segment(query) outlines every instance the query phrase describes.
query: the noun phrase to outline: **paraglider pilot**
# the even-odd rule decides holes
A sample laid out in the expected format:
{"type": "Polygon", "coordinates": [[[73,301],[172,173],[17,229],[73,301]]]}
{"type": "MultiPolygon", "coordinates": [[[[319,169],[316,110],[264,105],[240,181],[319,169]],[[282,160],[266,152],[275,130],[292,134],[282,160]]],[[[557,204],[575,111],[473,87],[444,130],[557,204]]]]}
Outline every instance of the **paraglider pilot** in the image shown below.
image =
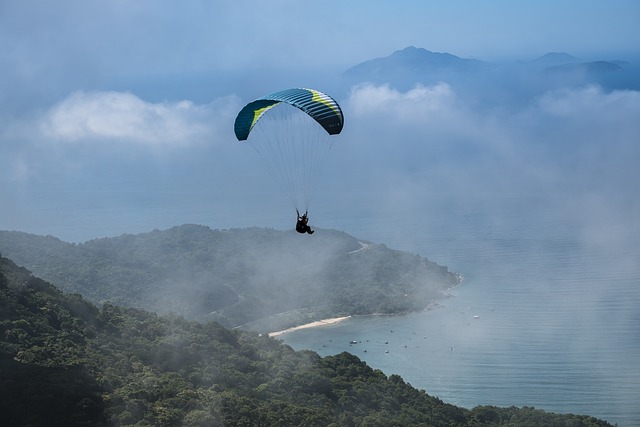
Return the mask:
{"type": "Polygon", "coordinates": [[[308,219],[307,212],[305,212],[301,217],[298,210],[296,210],[297,216],[296,231],[299,233],[304,233],[313,234],[314,232],[308,224],[308,219]]]}

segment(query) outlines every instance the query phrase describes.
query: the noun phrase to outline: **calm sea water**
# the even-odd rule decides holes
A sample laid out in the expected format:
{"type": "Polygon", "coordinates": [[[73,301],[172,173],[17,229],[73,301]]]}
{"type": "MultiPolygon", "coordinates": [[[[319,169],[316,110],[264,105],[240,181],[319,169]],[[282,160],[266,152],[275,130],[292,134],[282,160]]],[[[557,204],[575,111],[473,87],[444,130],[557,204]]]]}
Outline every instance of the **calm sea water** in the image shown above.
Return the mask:
{"type": "MultiPolygon", "coordinates": [[[[381,235],[387,241],[397,238],[397,246],[406,246],[439,262],[444,260],[452,270],[462,273],[465,279],[437,309],[403,316],[374,316],[354,317],[336,325],[303,330],[283,335],[281,339],[295,349],[312,349],[323,356],[348,351],[387,374],[400,374],[407,382],[447,402],[469,408],[479,405],[531,406],[553,412],[587,414],[624,426],[640,426],[640,231],[635,221],[616,221],[598,216],[578,221],[574,215],[565,216],[532,205],[524,212],[511,212],[504,221],[488,220],[463,210],[447,216],[435,215],[445,222],[425,224],[424,218],[408,237],[381,235]]],[[[411,220],[404,217],[404,230],[411,226],[411,220]]]]}

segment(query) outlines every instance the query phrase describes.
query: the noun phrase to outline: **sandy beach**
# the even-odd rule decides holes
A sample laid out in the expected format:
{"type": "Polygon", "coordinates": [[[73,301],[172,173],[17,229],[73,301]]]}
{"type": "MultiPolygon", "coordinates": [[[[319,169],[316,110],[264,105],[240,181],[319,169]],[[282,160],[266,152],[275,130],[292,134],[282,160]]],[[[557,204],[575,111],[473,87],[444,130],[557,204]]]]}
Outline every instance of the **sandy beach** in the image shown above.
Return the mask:
{"type": "Polygon", "coordinates": [[[289,328],[281,331],[273,332],[267,334],[271,337],[279,336],[286,333],[295,331],[303,329],[311,328],[335,324],[351,317],[352,316],[347,316],[343,317],[340,317],[328,319],[321,320],[289,328]]]}

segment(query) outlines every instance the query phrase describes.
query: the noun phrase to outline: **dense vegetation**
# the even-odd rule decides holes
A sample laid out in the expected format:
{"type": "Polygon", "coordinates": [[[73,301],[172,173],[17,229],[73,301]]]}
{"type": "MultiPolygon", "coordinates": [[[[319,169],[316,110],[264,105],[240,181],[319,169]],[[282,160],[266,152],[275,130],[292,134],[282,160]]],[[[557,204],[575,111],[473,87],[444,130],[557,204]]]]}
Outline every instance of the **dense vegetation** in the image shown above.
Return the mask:
{"type": "Polygon", "coordinates": [[[587,416],[550,414],[533,408],[502,408],[482,406],[469,410],[453,406],[412,387],[396,375],[387,376],[347,353],[323,358],[310,351],[296,352],[278,341],[261,334],[227,329],[216,323],[197,323],[173,316],[161,316],[141,310],[104,304],[100,309],[77,294],[66,294],[5,258],[0,257],[0,423],[4,426],[180,426],[492,426],[609,426],[606,422],[587,416]]]}
{"type": "Polygon", "coordinates": [[[257,228],[226,230],[213,230],[203,226],[183,225],[169,230],[93,240],[82,244],[65,243],[54,237],[46,237],[17,232],[0,231],[0,252],[66,292],[79,293],[94,303],[101,304],[107,302],[121,306],[140,308],[164,314],[173,313],[192,320],[207,321],[214,320],[228,327],[261,325],[259,331],[268,332],[323,318],[346,315],[409,312],[423,309],[442,296],[442,291],[458,284],[460,276],[420,256],[365,242],[341,232],[321,229],[311,238],[296,233],[257,228]]]}

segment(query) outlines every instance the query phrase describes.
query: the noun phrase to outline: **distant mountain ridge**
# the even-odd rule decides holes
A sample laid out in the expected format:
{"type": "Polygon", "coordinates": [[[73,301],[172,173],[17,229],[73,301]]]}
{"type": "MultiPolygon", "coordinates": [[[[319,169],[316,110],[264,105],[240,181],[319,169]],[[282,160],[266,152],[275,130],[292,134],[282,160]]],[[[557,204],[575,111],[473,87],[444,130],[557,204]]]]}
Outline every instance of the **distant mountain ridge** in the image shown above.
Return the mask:
{"type": "MultiPolygon", "coordinates": [[[[499,68],[499,65],[476,59],[463,58],[446,52],[433,52],[426,49],[411,46],[395,51],[388,56],[365,61],[350,68],[343,73],[348,76],[360,76],[368,74],[377,74],[392,73],[400,69],[409,72],[419,72],[430,73],[436,71],[465,72],[472,71],[484,71],[499,68]]],[[[546,67],[552,67],[572,65],[599,64],[611,64],[617,67],[602,67],[602,71],[613,71],[621,69],[624,61],[581,61],[577,58],[565,52],[549,52],[539,57],[521,64],[531,64],[542,65],[546,67]]]]}
{"type": "Polygon", "coordinates": [[[368,60],[355,65],[343,72],[342,77],[350,85],[362,83],[387,84],[402,90],[406,90],[418,84],[433,84],[444,82],[453,86],[464,93],[471,92],[475,94],[485,92],[485,101],[489,101],[495,94],[507,90],[513,93],[519,92],[528,93],[532,86],[540,90],[553,89],[562,86],[595,83],[614,88],[620,85],[628,85],[629,80],[640,86],[639,78],[632,78],[633,70],[626,70],[630,64],[626,61],[609,60],[584,61],[564,52],[550,52],[529,61],[522,61],[515,63],[493,63],[476,59],[463,58],[446,52],[433,52],[423,48],[410,46],[403,49],[397,50],[387,56],[368,60]],[[628,72],[622,79],[614,76],[622,71],[628,72]]]}
{"type": "Polygon", "coordinates": [[[458,71],[482,69],[490,64],[483,61],[472,59],[466,59],[447,53],[432,52],[423,48],[418,48],[411,46],[396,51],[386,57],[373,59],[363,62],[352,67],[345,72],[346,75],[360,75],[374,72],[382,74],[396,71],[400,69],[415,71],[454,70],[458,71]]]}
{"type": "Polygon", "coordinates": [[[262,332],[269,332],[324,318],[354,314],[397,313],[421,310],[443,297],[443,291],[459,283],[461,276],[420,256],[361,241],[342,232],[321,229],[311,238],[304,239],[296,233],[257,228],[226,230],[213,230],[205,226],[183,225],[168,230],[94,240],[80,244],[67,243],[55,238],[16,232],[0,231],[0,252],[67,292],[77,292],[96,303],[106,302],[163,313],[174,313],[202,321],[215,320],[229,327],[251,324],[262,332]]]}
{"type": "Polygon", "coordinates": [[[552,66],[561,64],[574,63],[580,62],[579,60],[573,56],[567,53],[563,52],[550,52],[530,61],[530,63],[541,64],[548,66],[552,66]]]}

